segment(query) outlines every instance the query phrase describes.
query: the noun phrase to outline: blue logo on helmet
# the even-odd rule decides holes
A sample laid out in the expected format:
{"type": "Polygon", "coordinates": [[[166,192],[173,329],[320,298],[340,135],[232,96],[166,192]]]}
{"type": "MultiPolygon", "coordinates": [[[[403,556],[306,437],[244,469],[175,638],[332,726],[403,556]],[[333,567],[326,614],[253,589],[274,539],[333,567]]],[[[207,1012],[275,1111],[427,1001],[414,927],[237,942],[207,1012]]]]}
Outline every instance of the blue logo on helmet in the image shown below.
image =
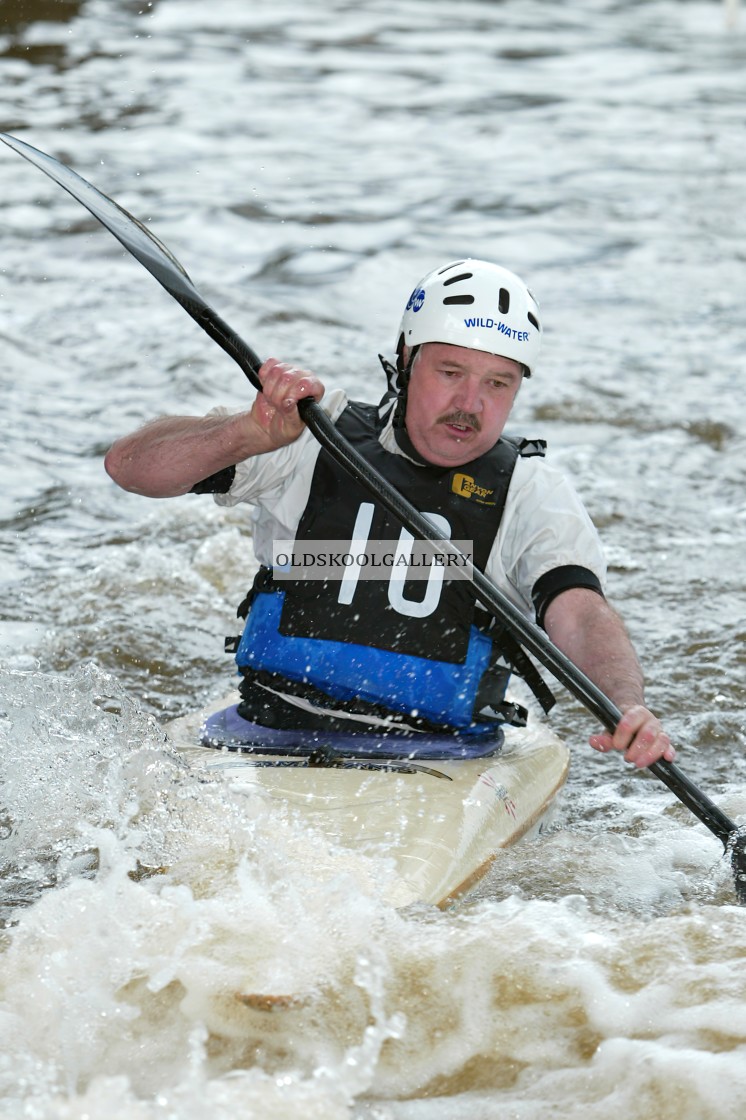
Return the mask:
{"type": "Polygon", "coordinates": [[[411,310],[416,313],[422,308],[425,298],[426,293],[421,287],[413,291],[406,306],[406,311],[411,310]]]}

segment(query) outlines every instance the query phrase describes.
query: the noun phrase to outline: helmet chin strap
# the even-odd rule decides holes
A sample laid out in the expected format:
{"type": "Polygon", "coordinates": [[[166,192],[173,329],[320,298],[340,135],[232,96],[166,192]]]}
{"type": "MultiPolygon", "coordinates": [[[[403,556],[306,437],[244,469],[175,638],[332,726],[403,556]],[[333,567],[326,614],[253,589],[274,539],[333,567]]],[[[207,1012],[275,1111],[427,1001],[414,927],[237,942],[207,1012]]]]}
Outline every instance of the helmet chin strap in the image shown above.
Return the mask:
{"type": "Polygon", "coordinates": [[[413,347],[408,356],[408,361],[404,363],[404,345],[402,336],[397,347],[396,365],[395,366],[380,353],[378,356],[387,379],[389,394],[397,399],[393,417],[393,427],[400,430],[404,429],[406,412],[408,387],[413,363],[419,347],[413,347]]]}
{"type": "Polygon", "coordinates": [[[420,346],[415,346],[410,349],[406,364],[404,360],[405,345],[403,335],[401,335],[397,346],[396,384],[397,402],[393,423],[395,428],[404,429],[405,421],[408,390],[411,371],[420,346]]]}

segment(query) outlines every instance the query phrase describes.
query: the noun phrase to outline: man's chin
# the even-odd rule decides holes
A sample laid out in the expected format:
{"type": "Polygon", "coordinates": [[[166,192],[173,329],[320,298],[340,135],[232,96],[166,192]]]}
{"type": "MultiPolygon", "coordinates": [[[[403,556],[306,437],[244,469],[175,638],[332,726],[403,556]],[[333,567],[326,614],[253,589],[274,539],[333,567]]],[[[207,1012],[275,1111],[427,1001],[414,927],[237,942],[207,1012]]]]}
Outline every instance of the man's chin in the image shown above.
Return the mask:
{"type": "Polygon", "coordinates": [[[457,444],[453,446],[430,447],[420,452],[427,461],[433,465],[443,467],[454,467],[462,465],[472,460],[476,455],[471,445],[457,444]]]}

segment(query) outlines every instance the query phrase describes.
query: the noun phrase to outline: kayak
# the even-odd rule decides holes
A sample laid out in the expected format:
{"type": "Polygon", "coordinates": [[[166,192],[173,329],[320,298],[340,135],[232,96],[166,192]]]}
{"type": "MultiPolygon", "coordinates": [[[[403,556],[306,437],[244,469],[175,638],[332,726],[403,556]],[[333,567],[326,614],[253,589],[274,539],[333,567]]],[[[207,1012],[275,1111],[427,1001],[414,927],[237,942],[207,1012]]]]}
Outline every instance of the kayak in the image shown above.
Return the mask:
{"type": "MultiPolygon", "coordinates": [[[[569,748],[540,720],[531,729],[506,727],[504,740],[493,753],[476,757],[438,757],[440,744],[417,746],[405,757],[384,757],[378,736],[355,735],[352,747],[344,736],[305,734],[306,743],[281,741],[288,734],[260,728],[253,745],[235,737],[235,702],[225,699],[172,721],[164,728],[172,743],[195,769],[228,782],[235,789],[284,804],[304,826],[321,833],[327,842],[351,856],[361,855],[360,872],[364,878],[372,856],[393,862],[394,873],[383,876],[385,900],[398,908],[419,902],[445,908],[469,892],[484,877],[500,850],[540,831],[566,778],[569,764],[569,748]]],[[[314,874],[314,845],[308,844],[309,873],[314,874]]]]}

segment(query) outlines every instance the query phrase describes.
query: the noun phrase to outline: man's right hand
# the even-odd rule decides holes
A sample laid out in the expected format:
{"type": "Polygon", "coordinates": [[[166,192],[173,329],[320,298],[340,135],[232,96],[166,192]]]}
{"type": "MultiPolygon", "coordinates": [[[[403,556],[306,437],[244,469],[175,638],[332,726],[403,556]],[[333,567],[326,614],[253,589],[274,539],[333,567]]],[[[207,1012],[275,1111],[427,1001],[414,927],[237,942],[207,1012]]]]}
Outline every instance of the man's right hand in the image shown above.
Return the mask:
{"type": "Polygon", "coordinates": [[[267,452],[295,441],[305,428],[298,411],[298,401],[311,396],[318,402],[323,396],[325,391],[323,383],[311,373],[270,357],[262,365],[257,373],[262,384],[262,391],[258,393],[250,413],[251,420],[267,441],[267,452]]]}

